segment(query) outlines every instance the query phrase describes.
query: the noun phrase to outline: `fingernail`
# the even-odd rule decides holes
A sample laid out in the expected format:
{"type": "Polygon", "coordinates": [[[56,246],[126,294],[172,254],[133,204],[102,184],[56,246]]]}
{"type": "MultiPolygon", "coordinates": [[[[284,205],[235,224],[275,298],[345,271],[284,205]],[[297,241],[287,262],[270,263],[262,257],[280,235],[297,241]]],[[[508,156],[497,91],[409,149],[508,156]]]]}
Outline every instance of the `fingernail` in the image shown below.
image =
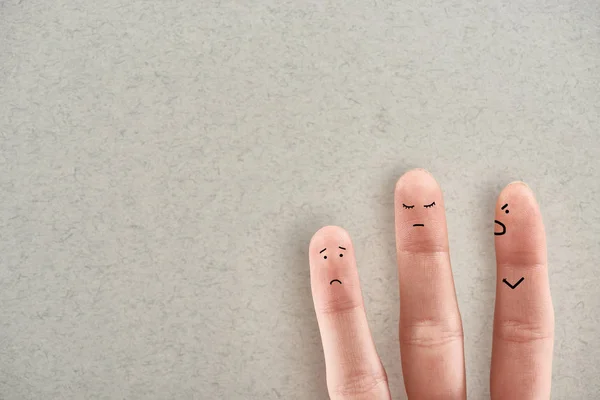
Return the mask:
{"type": "Polygon", "coordinates": [[[527,188],[531,194],[535,197],[535,196],[534,192],[528,184],[522,181],[518,180],[516,181],[514,181],[508,184],[507,187],[515,185],[521,185],[527,188]]]}

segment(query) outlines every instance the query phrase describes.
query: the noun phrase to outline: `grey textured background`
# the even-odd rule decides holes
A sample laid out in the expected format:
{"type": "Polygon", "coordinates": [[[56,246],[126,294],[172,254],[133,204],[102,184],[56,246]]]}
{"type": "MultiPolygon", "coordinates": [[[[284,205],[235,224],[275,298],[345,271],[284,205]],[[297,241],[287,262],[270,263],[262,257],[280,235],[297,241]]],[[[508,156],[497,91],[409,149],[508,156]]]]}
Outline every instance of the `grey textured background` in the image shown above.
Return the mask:
{"type": "Polygon", "coordinates": [[[397,334],[398,296],[393,227],[393,184],[410,167],[425,167],[435,175],[445,192],[456,289],[464,322],[469,398],[488,397],[495,272],[492,229],[495,198],[504,185],[518,178],[527,181],[538,196],[547,228],[551,282],[556,318],[553,399],[600,399],[599,333],[600,173],[600,3],[595,0],[564,0],[256,1],[0,0],[0,399],[322,399],[327,398],[321,346],[310,295],[307,247],[311,234],[324,224],[345,226],[354,239],[370,325],[396,398],[404,398],[397,334]]]}

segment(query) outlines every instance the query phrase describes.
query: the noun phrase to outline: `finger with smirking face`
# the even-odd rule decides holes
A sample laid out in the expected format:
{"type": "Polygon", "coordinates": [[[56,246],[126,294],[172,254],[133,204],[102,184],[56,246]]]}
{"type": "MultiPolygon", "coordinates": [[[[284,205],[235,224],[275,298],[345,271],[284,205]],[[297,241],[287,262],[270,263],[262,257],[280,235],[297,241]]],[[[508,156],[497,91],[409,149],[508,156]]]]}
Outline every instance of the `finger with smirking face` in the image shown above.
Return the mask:
{"type": "Polygon", "coordinates": [[[550,399],[554,329],[554,315],[549,286],[545,231],[539,207],[532,191],[527,185],[520,181],[509,185],[500,193],[495,210],[495,240],[497,267],[496,299],[495,310],[491,374],[490,379],[492,399],[550,399]]]}

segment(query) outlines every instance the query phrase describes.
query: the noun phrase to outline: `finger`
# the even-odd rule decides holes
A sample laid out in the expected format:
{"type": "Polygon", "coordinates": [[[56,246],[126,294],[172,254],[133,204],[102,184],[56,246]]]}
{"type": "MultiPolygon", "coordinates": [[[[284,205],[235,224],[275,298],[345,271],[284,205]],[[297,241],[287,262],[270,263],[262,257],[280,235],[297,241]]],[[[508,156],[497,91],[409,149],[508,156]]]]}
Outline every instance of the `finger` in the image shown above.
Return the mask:
{"type": "Polygon", "coordinates": [[[332,399],[389,399],[390,395],[387,382],[387,377],[376,350],[367,322],[352,243],[347,232],[339,227],[329,226],[321,229],[313,236],[309,248],[312,294],[323,345],[329,394],[332,399]]]}
{"type": "Polygon", "coordinates": [[[463,329],[455,292],[450,262],[444,202],[440,187],[432,176],[424,170],[412,170],[403,175],[397,182],[395,190],[395,222],[400,298],[400,343],[405,386],[409,398],[429,398],[466,399],[466,386],[464,360],[463,329]]]}
{"type": "Polygon", "coordinates": [[[495,240],[497,267],[497,277],[491,376],[491,399],[550,399],[554,322],[554,315],[548,279],[545,232],[539,207],[532,192],[526,184],[518,182],[509,185],[501,192],[496,206],[495,225],[495,240]]]}

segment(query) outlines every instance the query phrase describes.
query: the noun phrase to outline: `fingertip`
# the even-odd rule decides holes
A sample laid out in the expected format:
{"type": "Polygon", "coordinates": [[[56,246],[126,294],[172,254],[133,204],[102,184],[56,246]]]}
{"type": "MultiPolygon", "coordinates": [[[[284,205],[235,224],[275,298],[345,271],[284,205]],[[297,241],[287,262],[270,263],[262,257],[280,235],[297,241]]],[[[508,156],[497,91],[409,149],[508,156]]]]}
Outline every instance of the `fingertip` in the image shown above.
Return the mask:
{"type": "Polygon", "coordinates": [[[353,307],[361,304],[361,297],[359,280],[353,248],[348,231],[338,226],[324,226],[316,232],[311,240],[309,251],[309,263],[311,279],[311,284],[315,306],[318,311],[324,311],[328,312],[345,309],[349,306],[353,307]],[[339,286],[333,282],[338,281],[339,286]]]}
{"type": "Polygon", "coordinates": [[[400,192],[409,187],[413,187],[418,186],[422,188],[439,188],[439,185],[431,173],[425,169],[421,168],[415,168],[404,173],[397,181],[395,187],[395,192],[400,192]]]}
{"type": "Polygon", "coordinates": [[[507,191],[527,191],[531,194],[533,195],[533,192],[529,185],[522,181],[518,180],[512,182],[505,186],[505,187],[502,192],[507,191]]]}
{"type": "Polygon", "coordinates": [[[499,194],[495,209],[494,233],[496,240],[496,256],[499,264],[532,265],[544,264],[546,260],[546,254],[545,231],[540,209],[534,194],[530,187],[523,182],[518,181],[508,184],[499,194]]]}
{"type": "Polygon", "coordinates": [[[325,226],[319,229],[312,237],[309,246],[309,258],[312,258],[320,254],[321,250],[332,246],[336,243],[335,248],[339,245],[351,248],[352,244],[349,233],[343,228],[338,226],[331,225],[329,226],[325,226]]]}
{"type": "Polygon", "coordinates": [[[519,181],[514,181],[505,186],[498,197],[497,202],[497,206],[501,207],[505,204],[515,203],[520,205],[522,207],[526,207],[530,209],[537,209],[538,207],[537,201],[533,190],[525,182],[519,181]]]}
{"type": "Polygon", "coordinates": [[[420,168],[408,171],[400,177],[396,184],[394,197],[395,209],[396,242],[398,251],[427,252],[447,251],[448,243],[444,201],[442,191],[440,186],[431,173],[420,168]]]}
{"type": "Polygon", "coordinates": [[[332,239],[345,240],[349,240],[350,236],[348,232],[343,228],[338,226],[331,225],[320,228],[312,237],[310,243],[311,248],[319,244],[332,239]]]}
{"type": "Polygon", "coordinates": [[[523,181],[519,180],[515,180],[507,185],[506,187],[509,187],[513,185],[519,185],[524,186],[530,189],[531,189],[528,184],[523,181]]]}

